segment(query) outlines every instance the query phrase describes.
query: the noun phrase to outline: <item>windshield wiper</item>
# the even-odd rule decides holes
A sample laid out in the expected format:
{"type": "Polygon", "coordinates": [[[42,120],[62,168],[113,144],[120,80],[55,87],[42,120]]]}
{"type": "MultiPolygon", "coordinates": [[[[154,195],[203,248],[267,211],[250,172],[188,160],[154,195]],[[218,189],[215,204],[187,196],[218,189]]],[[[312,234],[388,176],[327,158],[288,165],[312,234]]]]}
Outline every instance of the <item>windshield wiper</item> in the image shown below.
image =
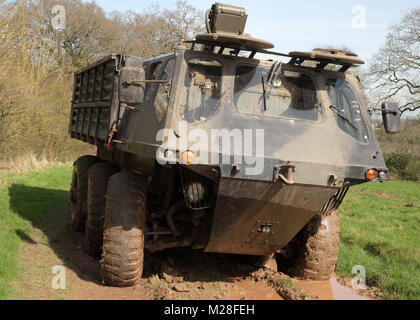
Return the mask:
{"type": "Polygon", "coordinates": [[[351,120],[349,120],[346,116],[342,115],[340,110],[333,105],[331,105],[330,108],[331,109],[335,111],[336,111],[336,113],[340,118],[344,120],[348,123],[355,129],[357,130],[355,131],[359,131],[359,128],[355,125],[353,124],[351,120]]]}
{"type": "Polygon", "coordinates": [[[211,117],[215,112],[218,108],[220,104],[222,99],[228,91],[230,89],[227,89],[225,90],[221,93],[219,98],[217,102],[211,111],[207,118],[211,117]]]}
{"type": "Polygon", "coordinates": [[[264,110],[265,113],[267,111],[266,100],[266,94],[265,81],[263,75],[261,78],[262,82],[263,94],[264,110]]]}

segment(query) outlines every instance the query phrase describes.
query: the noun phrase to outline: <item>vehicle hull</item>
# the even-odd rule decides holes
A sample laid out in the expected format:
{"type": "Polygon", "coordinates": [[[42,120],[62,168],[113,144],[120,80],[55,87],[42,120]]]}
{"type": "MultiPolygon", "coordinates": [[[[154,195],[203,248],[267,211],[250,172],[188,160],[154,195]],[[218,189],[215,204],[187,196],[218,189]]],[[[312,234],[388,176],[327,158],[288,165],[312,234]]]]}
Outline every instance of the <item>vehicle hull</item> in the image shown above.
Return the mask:
{"type": "Polygon", "coordinates": [[[226,178],[222,178],[220,182],[211,230],[210,239],[204,251],[211,252],[257,255],[268,255],[286,246],[289,242],[311,219],[315,214],[319,213],[327,201],[337,192],[337,188],[308,185],[288,185],[278,182],[255,181],[226,178]]]}

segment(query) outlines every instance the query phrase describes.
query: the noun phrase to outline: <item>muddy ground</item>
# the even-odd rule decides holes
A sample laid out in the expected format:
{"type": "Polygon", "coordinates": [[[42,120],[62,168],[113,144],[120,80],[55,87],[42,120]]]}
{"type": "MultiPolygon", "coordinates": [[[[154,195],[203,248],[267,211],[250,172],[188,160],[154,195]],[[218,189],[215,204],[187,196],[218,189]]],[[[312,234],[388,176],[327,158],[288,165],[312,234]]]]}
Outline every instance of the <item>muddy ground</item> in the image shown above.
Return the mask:
{"type": "MultiPolygon", "coordinates": [[[[145,252],[145,264],[143,277],[137,286],[132,288],[114,288],[103,286],[99,281],[99,262],[85,254],[82,245],[83,235],[76,233],[69,229],[64,212],[55,212],[46,217],[44,221],[34,227],[30,234],[19,234],[24,243],[21,253],[19,270],[20,277],[13,283],[16,299],[188,299],[258,300],[309,299],[367,299],[338,284],[336,280],[319,282],[294,279],[282,273],[259,267],[253,257],[204,253],[186,248],[172,249],[153,254],[145,252]],[[52,266],[63,265],[66,271],[66,290],[56,290],[52,288],[53,275],[52,266]]],[[[349,285],[351,281],[340,279],[341,284],[349,285]]],[[[375,294],[368,291],[371,297],[375,294]]]]}

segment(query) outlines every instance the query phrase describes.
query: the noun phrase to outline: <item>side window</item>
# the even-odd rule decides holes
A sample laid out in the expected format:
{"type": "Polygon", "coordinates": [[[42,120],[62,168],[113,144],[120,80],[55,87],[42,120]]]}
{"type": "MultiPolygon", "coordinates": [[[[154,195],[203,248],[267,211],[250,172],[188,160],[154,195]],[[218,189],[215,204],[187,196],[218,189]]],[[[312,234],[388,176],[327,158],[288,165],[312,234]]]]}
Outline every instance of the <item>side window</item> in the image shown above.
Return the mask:
{"type": "MultiPolygon", "coordinates": [[[[159,61],[154,63],[149,67],[149,71],[147,73],[147,80],[157,80],[161,71],[162,67],[162,63],[163,62],[159,61]]],[[[157,88],[158,84],[154,83],[147,83],[146,86],[145,93],[145,97],[146,101],[152,101],[157,88]]]]}
{"type": "Polygon", "coordinates": [[[369,138],[368,128],[363,118],[361,107],[352,86],[346,80],[332,78],[327,80],[326,87],[331,105],[330,108],[335,115],[338,126],[345,132],[363,143],[368,142],[369,138]]]}
{"type": "MultiPolygon", "coordinates": [[[[158,84],[158,88],[157,93],[155,97],[154,103],[154,107],[157,118],[159,122],[164,118],[168,106],[171,87],[171,83],[170,82],[166,83],[162,83],[158,84]]],[[[165,68],[160,79],[161,80],[172,80],[174,72],[175,66],[175,58],[169,60],[166,64],[165,68]]]]}

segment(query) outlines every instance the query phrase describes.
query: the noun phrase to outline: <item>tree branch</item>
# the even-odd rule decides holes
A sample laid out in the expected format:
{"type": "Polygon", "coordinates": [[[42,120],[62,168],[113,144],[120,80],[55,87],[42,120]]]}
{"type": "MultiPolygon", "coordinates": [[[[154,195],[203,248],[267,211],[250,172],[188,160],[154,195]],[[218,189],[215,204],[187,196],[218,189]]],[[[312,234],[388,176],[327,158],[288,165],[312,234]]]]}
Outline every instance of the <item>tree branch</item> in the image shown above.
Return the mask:
{"type": "Polygon", "coordinates": [[[404,112],[409,111],[414,112],[416,110],[420,109],[420,104],[419,106],[413,107],[408,107],[404,109],[402,108],[400,108],[400,110],[401,116],[404,112]]]}

